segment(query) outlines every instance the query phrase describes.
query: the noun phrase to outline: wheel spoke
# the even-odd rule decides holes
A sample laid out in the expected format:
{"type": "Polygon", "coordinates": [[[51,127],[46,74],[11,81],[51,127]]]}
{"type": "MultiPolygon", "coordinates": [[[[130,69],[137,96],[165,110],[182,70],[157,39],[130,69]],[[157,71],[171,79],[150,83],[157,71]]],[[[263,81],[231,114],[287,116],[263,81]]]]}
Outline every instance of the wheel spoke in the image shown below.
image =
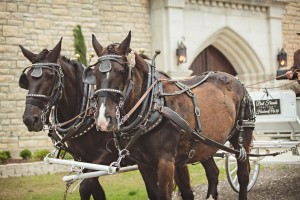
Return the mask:
{"type": "Polygon", "coordinates": [[[238,183],[237,179],[237,175],[235,175],[233,181],[231,181],[237,185],[238,183]]]}
{"type": "Polygon", "coordinates": [[[234,169],[230,171],[230,173],[231,175],[237,171],[237,167],[234,168],[234,169]]]}

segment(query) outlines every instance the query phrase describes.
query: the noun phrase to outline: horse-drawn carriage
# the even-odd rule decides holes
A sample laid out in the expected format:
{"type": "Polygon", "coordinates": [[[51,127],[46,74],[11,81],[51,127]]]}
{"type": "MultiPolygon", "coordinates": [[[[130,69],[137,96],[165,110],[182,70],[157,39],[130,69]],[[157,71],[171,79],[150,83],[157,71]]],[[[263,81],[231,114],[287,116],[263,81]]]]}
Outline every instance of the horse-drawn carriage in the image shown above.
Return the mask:
{"type": "MultiPolygon", "coordinates": [[[[254,157],[250,158],[251,170],[248,188],[249,192],[254,186],[258,177],[261,164],[300,164],[300,156],[298,148],[300,141],[300,98],[295,96],[294,92],[290,90],[266,91],[249,92],[252,98],[255,106],[256,119],[255,126],[255,139],[252,146],[251,152],[260,153],[264,152],[268,153],[271,151],[278,151],[281,153],[273,157],[254,157]]],[[[68,181],[100,176],[135,170],[137,170],[137,166],[122,167],[117,172],[115,167],[89,164],[82,164],[81,162],[67,161],[46,157],[45,160],[46,163],[53,163],[73,166],[84,167],[91,169],[97,170],[97,172],[92,172],[89,174],[79,174],[66,176],[62,179],[67,182],[68,181]]],[[[221,151],[215,154],[215,158],[221,157],[225,159],[225,164],[228,181],[234,191],[239,192],[239,184],[237,180],[237,165],[235,156],[227,152],[221,151]]]]}
{"type": "Polygon", "coordinates": [[[138,165],[145,182],[148,194],[150,199],[169,199],[171,195],[171,186],[175,178],[180,190],[186,191],[186,199],[193,197],[186,174],[186,164],[200,161],[206,170],[210,187],[206,197],[217,198],[218,194],[216,190],[218,170],[212,157],[218,148],[227,151],[218,153],[226,156],[226,164],[229,181],[235,191],[239,191],[240,199],[247,199],[247,193],[253,186],[257,177],[262,156],[276,155],[280,153],[272,153],[260,154],[262,149],[274,147],[281,147],[290,148],[293,153],[297,153],[298,142],[285,142],[281,141],[269,142],[252,142],[252,133],[255,119],[256,131],[262,135],[271,134],[280,136],[289,131],[292,139],[297,139],[299,121],[296,111],[295,96],[288,96],[286,92],[272,93],[253,93],[249,95],[244,86],[236,79],[228,74],[220,72],[209,72],[197,77],[179,80],[172,80],[164,74],[156,71],[154,63],[146,63],[144,57],[130,50],[129,46],[131,37],[130,32],[123,42],[119,44],[112,44],[104,49],[93,35],[93,46],[98,56],[98,61],[83,72],[83,67],[64,57],[60,57],[61,40],[52,51],[44,50],[37,55],[21,47],[23,53],[33,64],[24,69],[20,79],[20,87],[29,90],[26,101],[26,107],[23,118],[25,123],[30,131],[39,131],[43,129],[43,125],[48,124],[51,129],[49,133],[57,150],[64,149],[72,153],[76,161],[71,161],[54,158],[47,156],[44,162],[75,166],[81,169],[78,174],[63,178],[69,183],[79,179],[87,180],[80,184],[91,184],[94,188],[93,192],[81,192],[82,199],[88,199],[91,194],[101,199],[103,195],[97,177],[104,174],[110,174],[135,169],[135,166],[122,168],[121,163],[126,156],[130,156],[138,165]],[[249,172],[248,160],[253,164],[248,185],[249,172]],[[232,165],[231,152],[237,159],[237,164],[232,165]],[[115,145],[112,151],[107,147],[113,140],[115,145]],[[230,141],[234,148],[229,148],[229,145],[223,145],[226,141],[230,141]],[[48,121],[52,107],[53,122],[48,121]],[[251,100],[250,96],[254,99],[255,109],[255,116],[251,100]],[[240,188],[235,180],[239,180],[240,188]],[[82,84],[82,75],[85,85],[82,84]],[[95,91],[92,85],[96,85],[95,91]],[[53,84],[44,85],[49,82],[53,84]],[[269,128],[264,125],[268,124],[269,128]]]}
{"type": "MultiPolygon", "coordinates": [[[[254,185],[259,174],[260,164],[300,164],[300,157],[298,147],[300,143],[300,98],[296,96],[292,90],[271,90],[269,91],[265,89],[264,91],[249,92],[254,102],[256,119],[255,126],[255,137],[253,142],[252,151],[258,153],[272,152],[276,151],[281,153],[273,157],[250,157],[251,169],[250,181],[248,185],[248,191],[250,191],[254,185]]],[[[226,161],[225,161],[227,177],[231,186],[235,191],[239,190],[236,173],[236,158],[230,154],[226,153],[226,161]]]]}

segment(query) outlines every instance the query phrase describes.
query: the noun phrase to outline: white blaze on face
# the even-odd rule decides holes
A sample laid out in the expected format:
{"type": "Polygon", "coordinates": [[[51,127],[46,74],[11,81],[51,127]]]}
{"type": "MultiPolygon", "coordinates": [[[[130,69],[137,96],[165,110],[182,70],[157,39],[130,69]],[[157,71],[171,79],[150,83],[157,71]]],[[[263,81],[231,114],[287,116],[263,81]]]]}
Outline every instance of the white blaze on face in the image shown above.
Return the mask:
{"type": "Polygon", "coordinates": [[[100,129],[102,131],[106,131],[109,123],[107,120],[107,118],[105,116],[105,112],[106,108],[104,104],[102,103],[99,109],[97,120],[97,125],[100,129]]]}

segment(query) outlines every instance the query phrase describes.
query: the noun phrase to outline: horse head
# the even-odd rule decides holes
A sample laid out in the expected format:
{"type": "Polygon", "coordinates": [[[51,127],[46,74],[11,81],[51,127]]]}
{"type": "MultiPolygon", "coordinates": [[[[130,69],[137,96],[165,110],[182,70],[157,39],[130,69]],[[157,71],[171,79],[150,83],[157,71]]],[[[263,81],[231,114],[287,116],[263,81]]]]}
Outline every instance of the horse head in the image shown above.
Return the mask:
{"type": "Polygon", "coordinates": [[[51,110],[51,105],[60,98],[61,92],[62,87],[63,77],[62,71],[58,61],[60,55],[62,38],[52,51],[45,49],[38,54],[33,53],[20,45],[21,50],[23,54],[32,64],[26,67],[20,77],[19,82],[19,86],[24,89],[28,90],[28,93],[26,97],[26,105],[25,110],[23,116],[23,122],[27,127],[29,131],[41,131],[45,122],[49,115],[50,108],[51,110]]]}
{"type": "Polygon", "coordinates": [[[102,131],[110,131],[117,130],[120,124],[121,115],[134,105],[137,99],[140,95],[140,91],[144,76],[143,74],[139,73],[140,70],[136,68],[136,63],[144,62],[142,58],[135,53],[130,48],[131,33],[130,31],[126,38],[120,43],[114,43],[109,45],[104,49],[93,34],[92,43],[95,51],[98,56],[98,60],[94,66],[93,72],[88,74],[94,74],[96,81],[96,86],[95,97],[97,100],[97,108],[95,114],[96,127],[102,131]]]}

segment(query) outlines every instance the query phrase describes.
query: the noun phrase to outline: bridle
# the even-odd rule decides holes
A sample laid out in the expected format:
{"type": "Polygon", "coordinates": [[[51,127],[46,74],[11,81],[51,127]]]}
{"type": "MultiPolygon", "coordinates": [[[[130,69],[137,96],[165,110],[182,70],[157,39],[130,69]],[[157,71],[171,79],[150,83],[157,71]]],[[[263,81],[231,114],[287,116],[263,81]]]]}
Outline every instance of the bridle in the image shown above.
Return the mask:
{"type": "Polygon", "coordinates": [[[127,63],[129,62],[123,62],[119,60],[122,59],[127,59],[126,57],[121,55],[110,54],[108,55],[100,56],[95,64],[89,67],[95,66],[99,63],[100,63],[99,67],[99,71],[103,73],[109,73],[112,69],[111,61],[117,62],[121,65],[126,65],[129,69],[127,79],[125,82],[125,86],[123,90],[123,91],[116,89],[106,88],[102,88],[95,91],[94,94],[93,99],[97,99],[100,97],[107,97],[111,99],[117,103],[116,110],[116,115],[118,126],[120,125],[120,111],[124,109],[123,108],[125,102],[127,98],[130,94],[132,90],[133,85],[132,76],[133,71],[131,66],[127,63]]]}
{"type": "Polygon", "coordinates": [[[39,94],[31,93],[26,95],[26,104],[29,104],[34,105],[38,107],[42,110],[41,119],[41,120],[44,126],[45,125],[47,118],[47,116],[51,109],[53,105],[57,103],[62,96],[62,88],[64,87],[63,82],[64,75],[61,67],[60,64],[56,63],[34,63],[34,64],[27,66],[23,71],[21,76],[20,77],[19,83],[20,87],[24,89],[29,90],[28,80],[25,72],[28,70],[33,69],[31,76],[35,77],[36,78],[40,78],[42,75],[42,70],[44,69],[48,69],[58,74],[58,78],[56,78],[55,84],[52,91],[50,96],[45,95],[43,94],[39,94]]]}

